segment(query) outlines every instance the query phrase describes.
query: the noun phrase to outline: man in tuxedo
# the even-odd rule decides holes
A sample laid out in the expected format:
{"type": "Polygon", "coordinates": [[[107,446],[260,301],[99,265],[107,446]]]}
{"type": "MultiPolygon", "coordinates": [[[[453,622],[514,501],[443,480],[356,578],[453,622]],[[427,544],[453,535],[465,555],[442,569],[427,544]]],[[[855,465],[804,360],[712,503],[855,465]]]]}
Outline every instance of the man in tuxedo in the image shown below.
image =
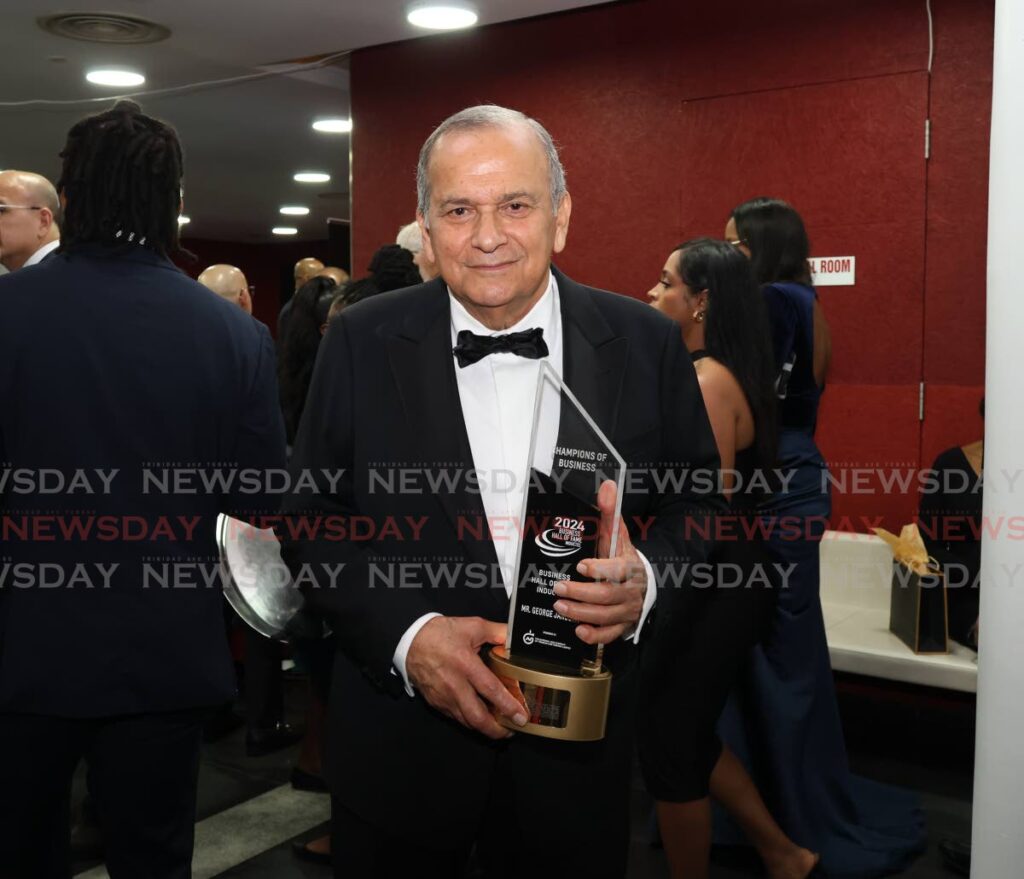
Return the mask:
{"type": "Polygon", "coordinates": [[[216,514],[249,515],[273,503],[269,492],[247,490],[231,475],[284,467],[284,431],[277,398],[272,340],[267,328],[182,273],[168,258],[179,251],[177,218],[181,205],[182,153],[174,130],[122,100],[114,108],[77,123],[69,132],[59,187],[64,202],[63,247],[41,265],[0,278],[0,662],[0,879],[62,879],[70,875],[68,807],[75,765],[85,760],[111,878],[184,879],[190,875],[202,724],[209,711],[234,696],[234,673],[225,633],[215,534],[216,514]],[[194,475],[214,471],[220,486],[209,491],[194,475]]]}
{"type": "MultiPolygon", "coordinates": [[[[344,310],[325,336],[292,458],[294,474],[342,473],[342,478],[313,496],[289,498],[291,540],[285,552],[311,603],[330,618],[338,643],[331,695],[327,776],[332,791],[335,870],[337,876],[458,876],[473,846],[486,876],[624,876],[628,841],[631,712],[636,678],[635,644],[655,599],[658,573],[703,556],[703,546],[688,539],[686,520],[721,504],[690,489],[685,479],[660,492],[651,480],[656,472],[718,467],[716,449],[694,373],[676,325],[635,300],[578,285],[550,264],[566,244],[572,204],[551,135],[538,123],[513,110],[486,106],[466,109],[443,122],[423,145],[418,168],[418,218],[427,255],[441,270],[437,280],[367,300],[344,310]],[[599,581],[565,583],[555,610],[578,623],[575,635],[588,644],[604,643],[614,683],[605,739],[575,744],[510,732],[494,715],[522,726],[522,708],[479,657],[482,646],[503,644],[519,536],[506,526],[522,499],[538,365],[542,358],[560,375],[630,465],[638,469],[624,498],[617,558],[584,560],[580,572],[599,581]],[[331,538],[323,527],[329,517],[352,525],[347,542],[331,538]],[[315,574],[332,563],[344,568],[332,578],[315,574]],[[480,475],[479,492],[465,477],[471,470],[480,475]]],[[[598,499],[603,525],[610,526],[616,490],[606,483],[598,499]]]]}
{"type": "Polygon", "coordinates": [[[0,172],[0,262],[10,272],[39,263],[60,245],[60,233],[58,222],[60,207],[55,187],[45,177],[31,172],[8,170],[0,172]]]}

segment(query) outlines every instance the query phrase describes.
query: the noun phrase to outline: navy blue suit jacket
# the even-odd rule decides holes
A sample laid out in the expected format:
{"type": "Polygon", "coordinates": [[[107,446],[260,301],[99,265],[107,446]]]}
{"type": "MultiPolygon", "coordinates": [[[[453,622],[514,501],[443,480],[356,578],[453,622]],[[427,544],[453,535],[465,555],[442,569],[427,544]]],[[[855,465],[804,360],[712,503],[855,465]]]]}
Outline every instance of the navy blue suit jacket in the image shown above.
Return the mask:
{"type": "Polygon", "coordinates": [[[239,473],[284,467],[284,435],[278,402],[273,342],[266,327],[181,273],[171,262],[140,246],[113,248],[89,245],[58,253],[41,264],[0,278],[0,585],[0,711],[81,717],[176,709],[221,703],[233,695],[234,679],[224,631],[222,585],[218,577],[214,525],[217,513],[267,511],[274,501],[259,490],[262,480],[241,481],[239,473]],[[199,471],[221,479],[211,486],[198,478],[199,471]],[[167,474],[180,467],[177,485],[167,474]]]}

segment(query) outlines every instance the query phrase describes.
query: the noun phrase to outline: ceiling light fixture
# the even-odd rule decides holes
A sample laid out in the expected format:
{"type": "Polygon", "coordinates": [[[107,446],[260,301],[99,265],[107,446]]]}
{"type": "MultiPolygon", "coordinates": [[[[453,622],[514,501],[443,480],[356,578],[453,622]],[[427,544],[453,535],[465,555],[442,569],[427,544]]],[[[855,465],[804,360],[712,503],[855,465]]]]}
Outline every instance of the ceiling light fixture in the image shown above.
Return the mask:
{"type": "Polygon", "coordinates": [[[275,235],[284,236],[297,235],[298,229],[294,227],[274,227],[271,232],[275,235]]]}
{"type": "Polygon", "coordinates": [[[86,77],[87,81],[93,84],[110,87],[134,87],[144,84],[146,80],[142,74],[127,70],[105,69],[87,71],[86,77]]]}
{"type": "Polygon", "coordinates": [[[352,123],[351,119],[341,118],[326,118],[315,120],[312,124],[312,128],[318,132],[327,133],[348,133],[352,131],[352,123]]]}
{"type": "Polygon", "coordinates": [[[37,24],[44,30],[59,37],[98,43],[129,44],[142,44],[158,42],[167,39],[172,32],[165,26],[137,17],[111,13],[77,12],[53,15],[37,19],[37,24]]]}
{"type": "Polygon", "coordinates": [[[300,172],[295,174],[293,178],[296,182],[305,183],[325,183],[330,181],[330,175],[322,172],[300,172]]]}
{"type": "Polygon", "coordinates": [[[477,23],[478,15],[474,8],[466,4],[447,3],[443,4],[434,4],[416,4],[409,8],[407,14],[407,21],[411,24],[418,27],[433,30],[452,30],[471,27],[477,23]]]}
{"type": "Polygon", "coordinates": [[[310,208],[303,206],[281,206],[280,211],[281,215],[295,216],[307,216],[310,212],[310,208]]]}

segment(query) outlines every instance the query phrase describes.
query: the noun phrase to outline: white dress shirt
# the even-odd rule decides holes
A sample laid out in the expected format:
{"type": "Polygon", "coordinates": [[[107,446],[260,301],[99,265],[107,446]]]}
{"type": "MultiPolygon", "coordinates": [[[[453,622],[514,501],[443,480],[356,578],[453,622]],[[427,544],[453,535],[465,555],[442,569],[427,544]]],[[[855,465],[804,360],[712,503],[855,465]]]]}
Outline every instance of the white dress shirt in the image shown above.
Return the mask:
{"type": "Polygon", "coordinates": [[[48,254],[57,249],[60,245],[59,239],[46,244],[41,247],[30,256],[22,266],[23,268],[40,263],[48,254]]]}
{"type": "MultiPolygon", "coordinates": [[[[481,500],[490,528],[507,596],[511,596],[520,542],[520,521],[525,490],[528,484],[530,442],[540,362],[508,352],[492,353],[469,366],[456,369],[457,386],[475,469],[480,476],[481,500]]],[[[559,293],[556,281],[551,274],[548,289],[529,312],[513,327],[494,331],[476,320],[450,292],[451,336],[454,347],[459,332],[469,330],[478,335],[492,336],[541,328],[549,352],[543,359],[561,377],[563,373],[563,339],[559,293]]],[[[417,632],[438,613],[428,613],[417,619],[403,635],[394,653],[393,664],[403,679],[408,693],[414,695],[405,669],[407,653],[417,632]]],[[[641,554],[648,582],[640,621],[630,637],[635,640],[654,602],[656,592],[651,566],[641,554]]],[[[552,454],[556,437],[550,436],[552,454]]]]}

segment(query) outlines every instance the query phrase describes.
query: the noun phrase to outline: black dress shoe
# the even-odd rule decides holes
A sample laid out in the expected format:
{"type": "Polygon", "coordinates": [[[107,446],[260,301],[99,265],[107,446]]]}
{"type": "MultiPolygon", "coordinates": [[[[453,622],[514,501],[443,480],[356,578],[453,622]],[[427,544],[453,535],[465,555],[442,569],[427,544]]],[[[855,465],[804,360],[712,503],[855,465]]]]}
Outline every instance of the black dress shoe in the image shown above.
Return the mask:
{"type": "Polygon", "coordinates": [[[301,738],[302,734],[284,721],[279,721],[274,726],[265,728],[250,728],[246,736],[246,752],[248,757],[259,757],[287,747],[297,742],[301,738]]]}
{"type": "Polygon", "coordinates": [[[328,792],[327,784],[321,776],[308,773],[297,767],[292,768],[290,782],[293,789],[311,792],[322,793],[328,792]]]}
{"type": "Polygon", "coordinates": [[[330,854],[315,851],[308,848],[308,844],[304,842],[293,842],[291,847],[293,855],[298,859],[306,862],[330,867],[332,863],[332,859],[330,854]]]}
{"type": "Polygon", "coordinates": [[[971,852],[971,843],[948,838],[941,841],[938,847],[945,866],[949,870],[963,876],[970,876],[971,852]]]}

